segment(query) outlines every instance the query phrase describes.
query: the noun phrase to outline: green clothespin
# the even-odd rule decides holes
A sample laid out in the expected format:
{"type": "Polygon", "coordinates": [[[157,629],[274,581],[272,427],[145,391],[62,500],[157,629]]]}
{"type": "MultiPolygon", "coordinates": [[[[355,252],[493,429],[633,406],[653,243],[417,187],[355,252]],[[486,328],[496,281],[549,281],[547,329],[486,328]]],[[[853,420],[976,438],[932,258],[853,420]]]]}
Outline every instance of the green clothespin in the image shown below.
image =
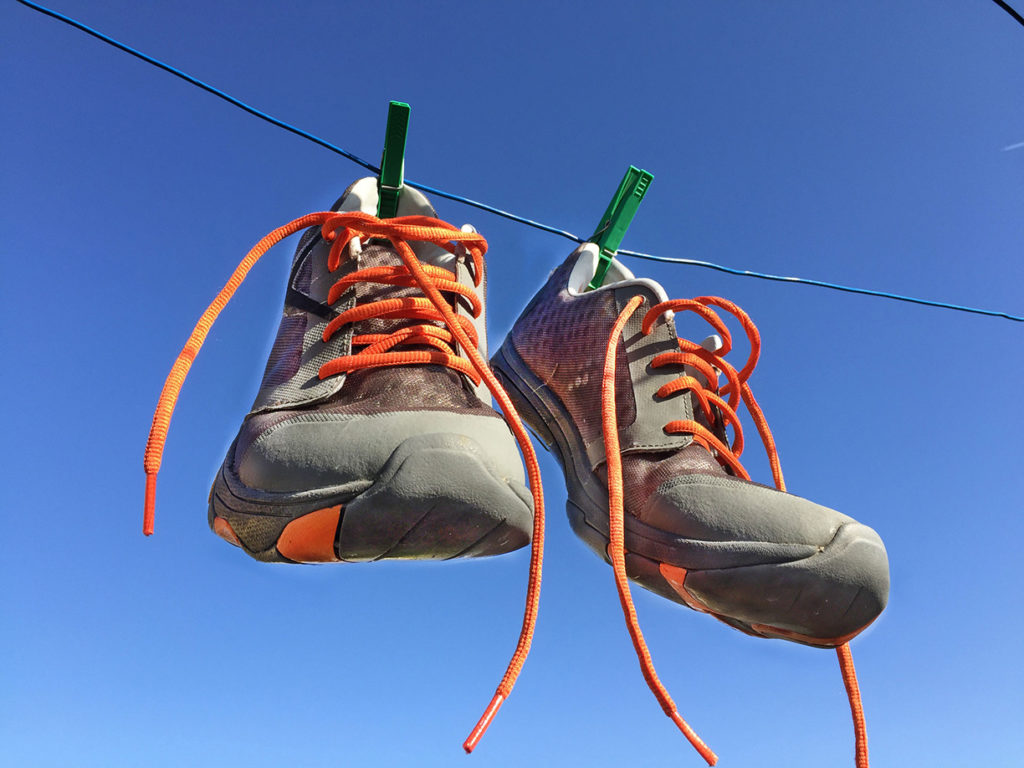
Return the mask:
{"type": "Polygon", "coordinates": [[[378,204],[378,218],[392,218],[396,216],[404,178],[404,158],[410,113],[410,106],[404,102],[390,101],[386,129],[385,143],[378,182],[379,199],[378,204]]]}
{"type": "Polygon", "coordinates": [[[589,241],[597,244],[599,248],[599,260],[595,274],[589,285],[591,290],[601,287],[609,267],[635,214],[653,179],[653,174],[631,165],[628,170],[603,216],[597,229],[589,241]]]}

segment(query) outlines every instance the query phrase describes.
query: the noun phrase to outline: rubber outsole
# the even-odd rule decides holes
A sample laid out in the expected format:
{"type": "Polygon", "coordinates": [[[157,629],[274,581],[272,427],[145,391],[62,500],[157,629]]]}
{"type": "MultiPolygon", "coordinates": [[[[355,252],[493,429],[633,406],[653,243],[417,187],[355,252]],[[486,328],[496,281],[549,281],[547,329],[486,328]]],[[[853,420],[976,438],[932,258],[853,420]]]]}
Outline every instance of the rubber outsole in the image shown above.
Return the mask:
{"type": "MultiPolygon", "coordinates": [[[[885,606],[835,565],[842,558],[864,564],[866,571],[888,573],[884,547],[874,530],[853,521],[840,526],[832,540],[821,547],[779,545],[768,554],[763,542],[711,542],[684,538],[650,526],[627,513],[624,520],[627,576],[634,582],[663,597],[712,616],[749,635],[784,639],[818,647],[833,647],[849,640],[872,622],[885,606]]],[[[567,513],[571,527],[587,546],[609,563],[609,516],[606,491],[599,500],[588,494],[580,475],[590,470],[576,465],[573,456],[586,458],[581,437],[553,395],[506,342],[494,355],[490,364],[522,417],[562,466],[568,488],[567,513]]]]}
{"type": "Polygon", "coordinates": [[[524,485],[493,476],[480,458],[480,447],[462,435],[428,434],[410,438],[398,446],[374,479],[326,489],[291,493],[267,493],[245,486],[232,468],[233,445],[212,486],[207,519],[213,531],[257,560],[273,562],[362,562],[389,559],[448,559],[502,554],[521,548],[530,542],[532,527],[532,499],[524,485]]]}

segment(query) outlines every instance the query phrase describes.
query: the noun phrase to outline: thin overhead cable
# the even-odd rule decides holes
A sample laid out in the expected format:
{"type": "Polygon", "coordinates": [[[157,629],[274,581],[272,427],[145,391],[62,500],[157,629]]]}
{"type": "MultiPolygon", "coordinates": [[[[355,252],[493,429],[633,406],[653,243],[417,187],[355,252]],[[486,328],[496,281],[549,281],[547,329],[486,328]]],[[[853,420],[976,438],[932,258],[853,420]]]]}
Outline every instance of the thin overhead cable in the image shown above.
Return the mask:
{"type": "Polygon", "coordinates": [[[60,13],[26,0],[17,0],[21,4],[76,28],[102,41],[190,83],[267,122],[315,143],[352,161],[376,173],[379,169],[361,158],[337,146],[303,130],[277,119],[174,67],[162,62],[60,13]]]}
{"type": "Polygon", "coordinates": [[[617,254],[655,261],[701,267],[737,276],[752,277],[771,281],[802,284],[844,292],[890,299],[910,303],[1003,318],[1018,322],[1024,322],[1024,317],[998,311],[981,309],[913,297],[886,292],[854,287],[812,279],[775,275],[731,268],[709,262],[693,259],[666,257],[620,249],[617,254]]]}
{"type": "Polygon", "coordinates": [[[1002,0],[992,0],[998,5],[1004,9],[1007,13],[1024,27],[1024,17],[1023,17],[1007,3],[1002,0]]]}
{"type": "MultiPolygon", "coordinates": [[[[174,67],[145,54],[98,31],[76,20],[28,0],[16,0],[21,4],[73,27],[97,39],[167,72],[237,107],[250,114],[346,158],[374,173],[379,173],[379,167],[338,146],[304,130],[278,119],[174,67]]],[[[737,276],[751,277],[771,281],[804,284],[843,292],[872,296],[945,309],[1002,318],[1017,322],[1024,322],[1024,317],[1000,311],[982,309],[917,298],[886,292],[860,288],[811,279],[773,275],[749,270],[741,270],[695,259],[666,257],[645,253],[620,249],[618,255],[661,262],[702,267],[737,276]]],[[[428,193],[479,209],[579,243],[586,240],[566,230],[526,218],[490,205],[406,179],[404,183],[428,193]]],[[[1023,24],[1024,20],[1011,8],[998,0],[994,0],[1023,24]]]]}

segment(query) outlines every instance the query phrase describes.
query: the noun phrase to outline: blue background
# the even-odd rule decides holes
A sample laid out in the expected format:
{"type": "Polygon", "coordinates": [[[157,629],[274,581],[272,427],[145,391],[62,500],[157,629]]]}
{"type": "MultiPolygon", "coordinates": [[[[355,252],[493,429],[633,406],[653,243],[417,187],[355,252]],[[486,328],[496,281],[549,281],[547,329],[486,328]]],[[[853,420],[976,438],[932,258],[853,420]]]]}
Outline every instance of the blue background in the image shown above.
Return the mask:
{"type": "MultiPolygon", "coordinates": [[[[255,563],[207,532],[206,497],[211,479],[254,395],[278,320],[291,244],[266,256],[216,325],[185,386],[166,446],[153,539],[142,538],[143,446],[161,384],[194,322],[247,249],[274,226],[330,204],[362,169],[49,18],[10,1],[0,5],[2,88],[2,419],[4,553],[0,560],[0,732],[5,764],[37,766],[232,765],[703,765],[647,692],[625,631],[610,572],[567,528],[561,474],[549,454],[541,455],[550,527],[537,639],[518,686],[472,758],[459,748],[502,674],[520,626],[528,553],[459,563],[289,567],[255,563]]],[[[588,236],[629,163],[653,170],[656,178],[623,247],[1024,313],[1024,97],[1024,30],[992,2],[512,2],[134,2],[61,0],[58,9],[376,163],[390,98],[413,105],[406,175],[588,236]]],[[[635,273],[660,280],[672,297],[721,294],[747,309],[763,333],[763,359],[751,382],[775,433],[790,490],[855,516],[880,531],[891,555],[892,593],[888,611],[854,643],[875,766],[1019,766],[1022,738],[1021,592],[1023,326],[1019,323],[629,259],[635,273]]],[[[637,607],[658,671],[688,720],[729,766],[839,766],[853,764],[851,718],[833,653],[743,635],[638,589],[637,607]]],[[[496,347],[531,294],[573,247],[569,242],[445,200],[434,200],[442,219],[474,223],[490,242],[490,340],[496,347]]],[[[771,477],[750,425],[745,466],[763,482],[771,477]]]]}

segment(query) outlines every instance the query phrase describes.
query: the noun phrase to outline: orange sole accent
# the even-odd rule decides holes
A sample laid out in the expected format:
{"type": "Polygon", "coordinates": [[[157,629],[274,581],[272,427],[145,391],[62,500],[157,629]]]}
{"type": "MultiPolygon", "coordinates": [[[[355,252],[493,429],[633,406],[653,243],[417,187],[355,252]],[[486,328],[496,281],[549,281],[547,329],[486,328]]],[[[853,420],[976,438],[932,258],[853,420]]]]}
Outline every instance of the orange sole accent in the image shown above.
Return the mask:
{"type": "Polygon", "coordinates": [[[213,530],[220,538],[237,547],[241,547],[242,545],[238,537],[226,519],[219,517],[214,517],[213,530]]]}
{"type": "Polygon", "coordinates": [[[850,640],[860,634],[868,625],[849,634],[835,638],[819,638],[805,635],[792,631],[761,624],[750,624],[754,630],[763,634],[785,639],[795,640],[825,648],[834,648],[845,644],[850,640]]]}
{"type": "Polygon", "coordinates": [[[661,574],[670,585],[680,596],[688,607],[701,612],[714,615],[710,609],[702,603],[685,588],[685,581],[687,574],[687,570],[683,568],[662,563],[658,565],[661,574]]]}
{"type": "MultiPolygon", "coordinates": [[[[864,628],[844,636],[835,638],[819,638],[768,625],[754,623],[749,625],[752,630],[765,636],[797,641],[813,645],[818,647],[829,648],[843,645],[860,633],[864,628]]],[[[700,612],[706,613],[720,619],[722,618],[705,606],[685,588],[686,569],[665,564],[659,564],[660,573],[689,607],[700,612]]]]}
{"type": "Polygon", "coordinates": [[[288,523],[282,532],[277,543],[278,552],[283,556],[293,561],[306,563],[339,561],[333,548],[341,514],[341,504],[311,512],[288,523]]]}

